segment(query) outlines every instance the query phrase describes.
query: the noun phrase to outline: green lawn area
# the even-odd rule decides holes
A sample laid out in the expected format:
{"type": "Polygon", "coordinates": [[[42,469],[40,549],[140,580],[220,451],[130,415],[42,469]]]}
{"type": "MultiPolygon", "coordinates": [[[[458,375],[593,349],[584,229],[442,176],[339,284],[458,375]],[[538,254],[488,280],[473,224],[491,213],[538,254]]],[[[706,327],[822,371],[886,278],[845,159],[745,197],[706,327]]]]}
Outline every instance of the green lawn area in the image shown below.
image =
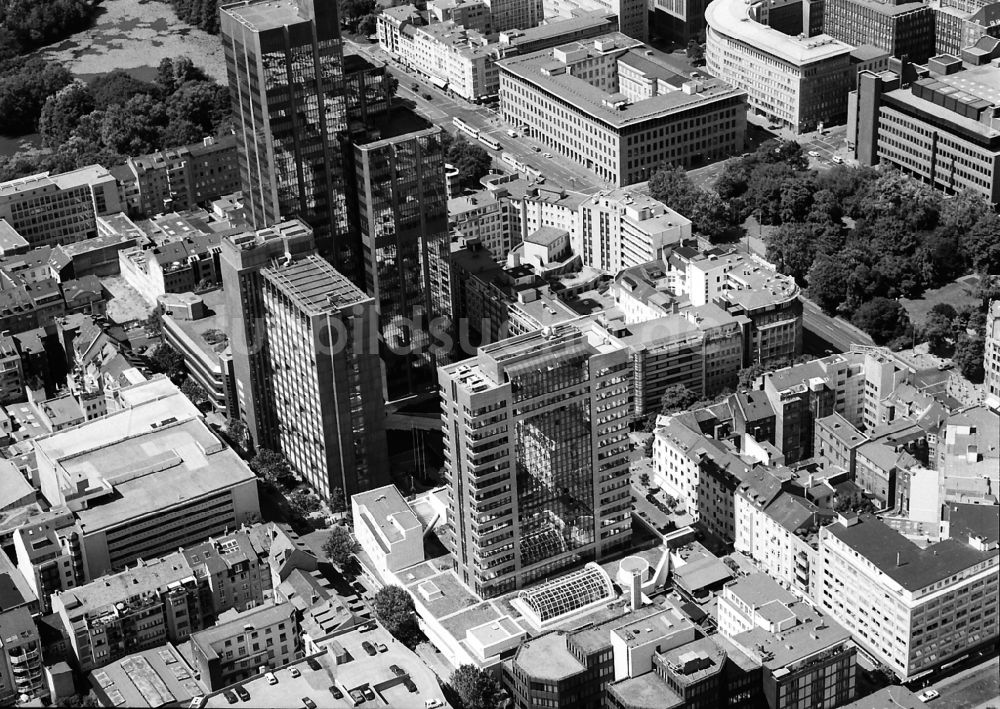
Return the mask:
{"type": "Polygon", "coordinates": [[[921,298],[913,300],[907,299],[900,299],[914,324],[919,325],[923,324],[927,315],[933,306],[938,303],[947,303],[951,305],[957,310],[966,305],[973,305],[977,303],[974,296],[980,280],[977,275],[968,275],[940,288],[926,291],[921,298]]]}

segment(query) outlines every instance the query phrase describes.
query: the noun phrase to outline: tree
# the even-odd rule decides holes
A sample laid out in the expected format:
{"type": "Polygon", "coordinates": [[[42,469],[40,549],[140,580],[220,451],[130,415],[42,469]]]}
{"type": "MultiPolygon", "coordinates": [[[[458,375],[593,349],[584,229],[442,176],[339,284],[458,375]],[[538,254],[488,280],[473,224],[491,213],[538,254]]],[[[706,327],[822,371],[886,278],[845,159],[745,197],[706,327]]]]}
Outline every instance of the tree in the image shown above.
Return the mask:
{"type": "Polygon", "coordinates": [[[292,508],[301,516],[305,516],[320,510],[322,506],[321,502],[316,495],[304,489],[297,489],[287,496],[287,500],[292,508]]]}
{"type": "Polygon", "coordinates": [[[234,442],[241,450],[245,449],[249,431],[247,425],[241,420],[231,416],[226,422],[225,431],[230,440],[234,442]]]}
{"type": "Polygon", "coordinates": [[[335,514],[341,514],[347,511],[348,508],[345,494],[342,488],[336,487],[331,491],[329,503],[331,511],[335,514]]]}
{"type": "Polygon", "coordinates": [[[6,31],[0,40],[15,42],[17,50],[21,52],[40,47],[66,37],[87,27],[96,11],[97,4],[86,0],[7,0],[0,4],[0,24],[6,31]]]}
{"type": "Polygon", "coordinates": [[[380,589],[374,596],[372,606],[376,618],[390,633],[403,642],[408,644],[415,640],[419,633],[416,618],[416,612],[412,598],[407,591],[398,586],[389,585],[380,589]]]}
{"type": "Polygon", "coordinates": [[[175,385],[179,385],[187,375],[186,368],[183,356],[173,348],[166,344],[159,344],[150,357],[149,363],[152,370],[156,373],[161,373],[166,375],[175,385]]]}
{"type": "Polygon", "coordinates": [[[335,525],[331,529],[323,545],[322,550],[327,559],[338,566],[344,566],[354,554],[361,550],[360,546],[345,526],[335,525]]]}
{"type": "Polygon", "coordinates": [[[92,94],[83,82],[78,80],[69,84],[47,98],[41,110],[39,120],[39,131],[42,136],[44,146],[55,148],[69,139],[80,119],[94,110],[95,106],[92,94]]]}
{"type": "Polygon", "coordinates": [[[73,81],[73,75],[61,64],[54,62],[46,62],[36,57],[20,62],[0,76],[0,134],[14,136],[30,133],[36,130],[42,107],[48,98],[73,81]]]}
{"type": "Polygon", "coordinates": [[[115,69],[105,74],[101,75],[90,84],[90,89],[97,107],[103,109],[113,105],[121,105],[126,103],[134,97],[140,95],[160,96],[161,91],[157,85],[137,79],[122,69],[115,69]]]}
{"type": "Polygon", "coordinates": [[[208,401],[208,396],[203,387],[199,384],[191,377],[187,375],[180,387],[180,391],[193,403],[197,406],[200,406],[208,401]]]}
{"type": "Polygon", "coordinates": [[[357,33],[367,38],[374,35],[377,30],[377,16],[373,13],[366,14],[358,23],[357,28],[357,33]]]}
{"type": "Polygon", "coordinates": [[[699,196],[700,191],[687,176],[683,168],[676,166],[668,165],[653,173],[648,183],[648,190],[651,197],[662,202],[681,214],[686,215],[693,211],[699,196]]]}
{"type": "Polygon", "coordinates": [[[704,58],[704,49],[702,45],[698,43],[695,39],[690,39],[686,48],[686,57],[694,63],[701,62],[704,58]]]}
{"type": "Polygon", "coordinates": [[[840,259],[824,254],[817,257],[810,268],[806,278],[808,283],[809,297],[828,313],[834,313],[846,299],[848,279],[843,262],[840,259]]]}
{"type": "Polygon", "coordinates": [[[338,6],[339,16],[342,22],[353,28],[357,28],[358,22],[365,16],[374,13],[376,9],[376,5],[375,0],[338,0],[338,6]]]}
{"type": "Polygon", "coordinates": [[[984,361],[984,341],[979,337],[972,337],[965,333],[958,337],[952,359],[954,364],[965,378],[974,383],[981,383],[985,378],[984,361]]]}
{"type": "MultiPolygon", "coordinates": [[[[954,315],[950,316],[940,310],[936,311],[931,309],[924,324],[923,337],[927,342],[931,353],[941,356],[946,356],[950,351],[950,340],[953,334],[953,327],[954,315]]],[[[954,314],[954,308],[950,309],[954,314]]]]}
{"type": "Polygon", "coordinates": [[[852,317],[852,323],[870,335],[877,345],[884,345],[897,338],[905,335],[912,326],[905,308],[897,301],[882,297],[876,297],[864,303],[857,309],[852,317]]]}
{"type": "Polygon", "coordinates": [[[650,487],[650,477],[648,473],[642,473],[639,478],[640,484],[645,487],[650,487]]]}
{"type": "Polygon", "coordinates": [[[453,140],[447,153],[447,162],[459,170],[460,184],[464,187],[475,189],[480,187],[480,179],[488,173],[492,163],[492,159],[485,149],[478,145],[471,144],[461,136],[453,140]]]}
{"type": "Polygon", "coordinates": [[[765,164],[784,163],[794,171],[800,171],[808,169],[808,158],[802,150],[801,145],[793,140],[771,139],[764,142],[759,146],[753,157],[758,161],[765,164]]]}
{"type": "Polygon", "coordinates": [[[449,684],[456,694],[462,709],[499,709],[503,704],[504,698],[499,684],[492,675],[471,664],[463,664],[454,671],[449,680],[449,684]]]}
{"type": "Polygon", "coordinates": [[[261,448],[248,465],[254,473],[263,480],[272,484],[288,487],[295,483],[295,479],[287,460],[281,454],[266,448],[261,448]]]}
{"type": "Polygon", "coordinates": [[[815,259],[816,253],[816,226],[811,224],[798,222],[794,223],[785,223],[765,237],[766,247],[766,258],[777,267],[779,272],[794,277],[799,283],[803,283],[815,259]]]}
{"type": "Polygon", "coordinates": [[[966,255],[971,266],[977,271],[983,274],[995,274],[1000,273],[1000,216],[991,212],[984,215],[966,232],[961,237],[962,248],[966,255]]]}
{"type": "Polygon", "coordinates": [[[687,409],[699,399],[698,395],[682,384],[675,384],[666,388],[660,400],[660,413],[664,415],[687,409]]]}

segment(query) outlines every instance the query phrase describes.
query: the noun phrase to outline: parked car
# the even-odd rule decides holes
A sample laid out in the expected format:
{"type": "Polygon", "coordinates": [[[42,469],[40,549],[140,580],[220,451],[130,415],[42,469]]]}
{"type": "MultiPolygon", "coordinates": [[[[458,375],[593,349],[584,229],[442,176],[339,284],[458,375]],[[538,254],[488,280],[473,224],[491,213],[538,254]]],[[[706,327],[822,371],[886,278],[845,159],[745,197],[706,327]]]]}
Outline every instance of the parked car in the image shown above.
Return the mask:
{"type": "Polygon", "coordinates": [[[369,656],[373,656],[377,654],[377,650],[376,650],[374,645],[368,641],[363,641],[362,647],[369,656]]]}
{"type": "Polygon", "coordinates": [[[224,697],[229,704],[235,704],[238,700],[236,694],[230,690],[226,690],[224,693],[224,697]]]}
{"type": "Polygon", "coordinates": [[[307,660],[307,664],[313,671],[318,671],[322,669],[322,665],[314,658],[310,658],[307,660]]]}
{"type": "Polygon", "coordinates": [[[334,686],[329,687],[329,691],[335,699],[342,699],[344,695],[342,691],[338,687],[334,685],[334,686]]]}
{"type": "Polygon", "coordinates": [[[247,689],[241,685],[234,688],[235,692],[240,699],[245,702],[250,700],[251,696],[247,689]]]}
{"type": "Polygon", "coordinates": [[[375,699],[375,695],[373,691],[369,686],[365,686],[362,690],[363,696],[364,694],[365,699],[370,701],[375,699]]]}
{"type": "Polygon", "coordinates": [[[378,653],[383,653],[387,652],[387,646],[383,643],[377,643],[376,646],[378,653]]]}
{"type": "Polygon", "coordinates": [[[403,670],[397,664],[392,664],[389,668],[392,673],[397,676],[401,676],[407,673],[403,670]]]}
{"type": "Polygon", "coordinates": [[[933,700],[939,697],[940,693],[936,690],[932,689],[926,689],[917,695],[917,698],[922,702],[928,702],[933,700]]]}
{"type": "Polygon", "coordinates": [[[810,157],[818,158],[820,154],[816,151],[814,150],[812,150],[807,152],[810,157]]]}
{"type": "Polygon", "coordinates": [[[354,706],[357,706],[365,702],[365,698],[360,690],[353,690],[350,692],[350,696],[354,702],[354,706]]]}
{"type": "Polygon", "coordinates": [[[435,698],[431,699],[425,700],[424,705],[425,709],[435,709],[438,707],[443,706],[443,701],[435,698]]]}
{"type": "Polygon", "coordinates": [[[402,683],[410,693],[417,693],[417,688],[413,680],[409,677],[405,677],[402,683]]]}
{"type": "Polygon", "coordinates": [[[267,672],[265,675],[269,685],[274,685],[278,683],[278,679],[273,672],[267,672]]]}
{"type": "Polygon", "coordinates": [[[307,697],[303,697],[302,702],[306,709],[317,709],[317,705],[311,698],[307,697]]]}
{"type": "Polygon", "coordinates": [[[298,668],[293,666],[289,670],[291,677],[295,678],[300,677],[301,673],[299,669],[298,668]]]}
{"type": "Polygon", "coordinates": [[[833,163],[837,164],[841,164],[844,162],[843,158],[838,155],[834,155],[831,159],[833,163]]]}

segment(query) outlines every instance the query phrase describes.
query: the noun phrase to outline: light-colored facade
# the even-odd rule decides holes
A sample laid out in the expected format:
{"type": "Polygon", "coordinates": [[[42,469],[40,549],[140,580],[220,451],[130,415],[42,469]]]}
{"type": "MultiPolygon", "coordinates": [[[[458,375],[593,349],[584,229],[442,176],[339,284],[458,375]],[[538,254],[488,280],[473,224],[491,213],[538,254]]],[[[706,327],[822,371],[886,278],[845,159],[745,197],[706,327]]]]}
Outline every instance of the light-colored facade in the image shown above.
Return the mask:
{"type": "Polygon", "coordinates": [[[14,531],[13,540],[18,569],[38,599],[41,613],[51,612],[51,594],[75,587],[82,571],[77,561],[79,554],[78,538],[71,513],[67,511],[63,514],[53,514],[47,520],[23,526],[14,531]]]}
{"type": "Polygon", "coordinates": [[[230,611],[222,615],[215,626],[192,634],[190,640],[194,666],[199,671],[202,682],[211,690],[217,690],[259,673],[261,667],[273,669],[287,665],[303,655],[296,608],[291,603],[281,605],[265,606],[240,612],[230,611]]]}
{"type": "Polygon", "coordinates": [[[24,177],[0,184],[0,219],[4,219],[32,246],[52,245],[76,242],[97,235],[96,217],[124,211],[116,179],[105,169],[97,164],[74,171],[53,175],[45,173],[24,177]]]}
{"type": "Polygon", "coordinates": [[[664,248],[691,237],[691,221],[650,196],[620,190],[594,195],[580,206],[580,237],[573,250],[582,256],[584,264],[615,275],[621,270],[662,257],[664,248]]]}
{"type": "Polygon", "coordinates": [[[823,14],[823,32],[852,46],[869,45],[881,48],[896,57],[905,58],[914,63],[923,63],[935,53],[935,13],[930,5],[916,0],[825,0],[823,14]]]}
{"type": "Polygon", "coordinates": [[[584,12],[603,11],[616,15],[619,23],[619,30],[624,34],[634,39],[645,42],[649,39],[649,9],[647,0],[553,0],[546,3],[546,11],[549,16],[574,17],[584,12]]]}
{"type": "Polygon", "coordinates": [[[649,47],[618,32],[590,40],[568,44],[500,61],[500,106],[503,119],[513,125],[526,126],[533,139],[593,171],[599,178],[614,186],[624,186],[645,180],[665,162],[692,168],[743,151],[745,127],[745,93],[720,79],[693,79],[679,75],[649,47]]]}
{"type": "Polygon", "coordinates": [[[75,513],[79,530],[82,582],[122,568],[139,558],[152,558],[260,518],[256,477],[245,463],[209,429],[192,403],[167,379],[154,379],[118,391],[135,403],[100,419],[36,440],[36,460],[42,493],[52,506],[66,505],[75,513]]]}
{"type": "Polygon", "coordinates": [[[278,448],[288,461],[292,470],[328,500],[337,488],[348,497],[386,478],[388,470],[381,388],[381,369],[372,339],[375,326],[374,302],[318,255],[311,256],[262,269],[262,300],[271,405],[277,422],[278,448]]]}
{"type": "Polygon", "coordinates": [[[424,561],[423,526],[395,485],[389,485],[355,494],[351,499],[353,526],[356,539],[383,578],[391,578],[391,574],[424,561]]]}
{"type": "Polygon", "coordinates": [[[862,165],[887,164],[947,194],[970,190],[995,203],[1000,202],[1000,121],[996,116],[996,92],[1000,85],[994,65],[971,66],[954,57],[940,56],[928,61],[929,74],[904,86],[898,74],[864,72],[858,76],[858,90],[850,95],[851,110],[848,125],[848,143],[855,146],[855,155],[862,165]],[[945,97],[958,96],[953,103],[945,97]]]}
{"type": "Polygon", "coordinates": [[[545,17],[542,0],[485,0],[490,13],[493,32],[502,32],[514,29],[526,30],[533,28],[541,24],[545,17]]]}
{"type": "Polygon", "coordinates": [[[587,559],[599,558],[629,543],[631,499],[628,480],[627,416],[631,375],[628,351],[585,323],[572,322],[484,346],[473,360],[440,368],[445,442],[445,465],[449,490],[449,543],[459,577],[483,597],[507,592],[587,559]]]}
{"type": "Polygon", "coordinates": [[[24,607],[0,612],[0,703],[9,706],[48,696],[42,657],[42,644],[36,627],[29,610],[24,607]]]}
{"type": "Polygon", "coordinates": [[[851,86],[850,46],[827,35],[808,37],[790,36],[757,20],[760,3],[751,4],[738,0],[713,0],[706,10],[707,31],[706,66],[708,73],[746,92],[747,102],[751,110],[773,122],[797,132],[813,130],[820,123],[842,120],[847,113],[845,97],[851,86]]]}
{"type": "Polygon", "coordinates": [[[821,529],[814,602],[850,631],[856,642],[886,665],[905,682],[989,642],[995,642],[1000,632],[998,624],[998,593],[1000,553],[997,549],[997,508],[972,505],[950,505],[950,537],[921,548],[874,517],[844,519],[821,529]]]}

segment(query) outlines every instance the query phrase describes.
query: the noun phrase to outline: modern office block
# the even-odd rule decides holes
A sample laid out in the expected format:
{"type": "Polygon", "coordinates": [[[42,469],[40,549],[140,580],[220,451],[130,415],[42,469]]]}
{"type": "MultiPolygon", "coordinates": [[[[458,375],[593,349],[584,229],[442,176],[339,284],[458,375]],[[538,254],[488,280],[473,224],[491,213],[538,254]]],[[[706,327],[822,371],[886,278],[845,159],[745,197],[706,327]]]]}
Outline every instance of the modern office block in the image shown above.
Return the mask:
{"type": "Polygon", "coordinates": [[[658,52],[620,32],[590,40],[576,42],[500,61],[500,105],[505,122],[526,127],[531,136],[547,147],[592,170],[597,177],[617,187],[644,181],[666,161],[689,169],[743,151],[746,93],[723,80],[712,78],[691,79],[678,73],[658,52]]]}
{"type": "Polygon", "coordinates": [[[870,45],[878,47],[897,57],[921,64],[935,53],[935,13],[930,5],[916,0],[825,0],[823,29],[826,34],[853,46],[870,45]]]}
{"type": "Polygon", "coordinates": [[[324,260],[313,254],[303,258],[269,266],[261,270],[262,294],[269,400],[267,408],[272,411],[277,425],[277,444],[294,471],[328,500],[337,488],[348,498],[385,481],[388,471],[381,386],[381,371],[375,340],[376,317],[373,301],[324,260]]]}
{"type": "Polygon", "coordinates": [[[366,256],[364,266],[364,288],[375,299],[381,353],[385,368],[386,399],[396,399],[434,386],[438,343],[434,334],[450,330],[451,304],[450,245],[448,234],[448,206],[440,128],[435,127],[356,145],[355,156],[361,237],[366,256]]]}
{"type": "Polygon", "coordinates": [[[864,71],[858,78],[858,90],[850,94],[851,110],[847,140],[854,148],[857,160],[863,165],[887,164],[949,195],[970,189],[996,204],[1000,199],[1000,136],[995,129],[997,68],[991,64],[974,65],[952,56],[943,55],[930,59],[922,76],[910,77],[913,68],[897,63],[889,67],[896,70],[879,74],[864,71]]]}
{"type": "Polygon", "coordinates": [[[851,85],[850,45],[826,35],[811,36],[789,35],[762,22],[758,14],[762,3],[749,5],[739,0],[712,0],[706,11],[707,32],[706,65],[708,73],[746,92],[749,108],[773,122],[797,132],[813,131],[818,124],[839,121],[847,115],[846,95],[851,85]]]}
{"type": "Polygon", "coordinates": [[[345,100],[343,54],[336,4],[311,0],[249,0],[220,7],[220,26],[236,125],[242,190],[251,224],[258,230],[297,215],[314,229],[318,253],[351,277],[359,273],[361,254],[348,226],[345,180],[345,155],[348,120],[345,100]]]}
{"type": "Polygon", "coordinates": [[[220,265],[229,323],[229,333],[236,387],[236,406],[241,420],[247,425],[250,438],[257,447],[277,449],[277,425],[273,410],[268,404],[272,399],[270,379],[267,372],[265,323],[263,315],[263,282],[259,271],[276,260],[290,260],[314,252],[313,232],[303,221],[291,220],[265,229],[222,239],[220,265]]]}
{"type": "Polygon", "coordinates": [[[985,404],[995,411],[1000,411],[1000,300],[991,302],[986,321],[986,334],[984,350],[984,365],[985,375],[984,382],[986,397],[985,404]]]}
{"type": "Polygon", "coordinates": [[[573,321],[482,347],[474,359],[439,369],[451,524],[448,539],[457,574],[481,596],[497,595],[593,559],[599,559],[628,544],[631,535],[627,428],[631,365],[628,351],[585,322],[573,321]]]}

